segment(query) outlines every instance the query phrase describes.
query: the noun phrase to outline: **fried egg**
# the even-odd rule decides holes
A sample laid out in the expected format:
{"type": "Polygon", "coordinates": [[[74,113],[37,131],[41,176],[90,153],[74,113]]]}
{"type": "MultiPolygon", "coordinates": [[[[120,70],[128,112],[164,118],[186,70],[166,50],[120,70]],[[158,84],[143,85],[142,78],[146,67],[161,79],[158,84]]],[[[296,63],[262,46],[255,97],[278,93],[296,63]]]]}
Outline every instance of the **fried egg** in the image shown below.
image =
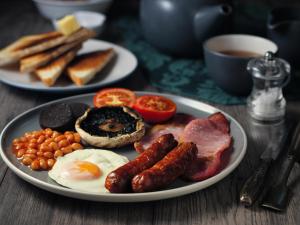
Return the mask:
{"type": "Polygon", "coordinates": [[[55,164],[52,169],[48,173],[49,177],[56,181],[60,185],[73,189],[82,191],[98,193],[109,192],[104,186],[106,177],[110,172],[125,164],[130,161],[126,157],[119,155],[111,151],[95,149],[86,149],[84,150],[78,150],[64,156],[58,158],[55,164]]]}

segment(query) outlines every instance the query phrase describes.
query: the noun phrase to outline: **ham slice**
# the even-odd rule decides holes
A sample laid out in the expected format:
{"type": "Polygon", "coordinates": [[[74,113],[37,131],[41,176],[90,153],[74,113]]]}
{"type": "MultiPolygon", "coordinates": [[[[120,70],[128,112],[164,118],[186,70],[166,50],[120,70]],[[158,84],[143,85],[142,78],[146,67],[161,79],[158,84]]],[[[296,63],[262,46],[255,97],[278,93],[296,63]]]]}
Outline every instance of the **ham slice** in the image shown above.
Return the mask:
{"type": "Polygon", "coordinates": [[[196,119],[190,122],[185,128],[180,139],[187,142],[192,142],[196,144],[198,149],[197,159],[190,167],[186,172],[184,178],[194,181],[200,181],[208,178],[218,173],[228,162],[228,158],[224,153],[229,150],[232,142],[232,139],[229,133],[229,123],[223,114],[217,113],[206,119],[196,119]]]}
{"type": "Polygon", "coordinates": [[[196,117],[193,117],[193,116],[181,113],[178,113],[170,120],[165,123],[155,125],[150,128],[146,130],[146,135],[139,141],[134,143],[135,150],[139,153],[141,153],[151,145],[154,141],[156,139],[162,135],[170,133],[172,134],[179,143],[180,139],[180,138],[186,125],[196,117]]]}

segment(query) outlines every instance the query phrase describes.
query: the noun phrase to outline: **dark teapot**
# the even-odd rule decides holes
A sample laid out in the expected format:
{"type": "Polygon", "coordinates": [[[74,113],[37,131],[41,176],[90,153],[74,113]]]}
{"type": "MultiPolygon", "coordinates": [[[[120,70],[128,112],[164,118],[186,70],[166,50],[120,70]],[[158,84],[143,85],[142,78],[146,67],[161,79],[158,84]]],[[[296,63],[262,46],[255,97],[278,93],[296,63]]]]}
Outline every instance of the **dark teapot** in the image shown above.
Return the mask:
{"type": "Polygon", "coordinates": [[[277,44],[279,49],[278,51],[278,55],[286,60],[291,64],[292,68],[300,69],[300,47],[299,43],[300,37],[300,7],[284,7],[278,8],[272,10],[269,15],[268,20],[268,37],[277,44]]]}
{"type": "Polygon", "coordinates": [[[169,53],[182,56],[196,56],[202,54],[202,43],[207,39],[213,36],[229,32],[231,26],[232,12],[231,1],[225,0],[141,0],[140,9],[140,18],[143,32],[145,37],[151,44],[160,49],[169,53]]]}

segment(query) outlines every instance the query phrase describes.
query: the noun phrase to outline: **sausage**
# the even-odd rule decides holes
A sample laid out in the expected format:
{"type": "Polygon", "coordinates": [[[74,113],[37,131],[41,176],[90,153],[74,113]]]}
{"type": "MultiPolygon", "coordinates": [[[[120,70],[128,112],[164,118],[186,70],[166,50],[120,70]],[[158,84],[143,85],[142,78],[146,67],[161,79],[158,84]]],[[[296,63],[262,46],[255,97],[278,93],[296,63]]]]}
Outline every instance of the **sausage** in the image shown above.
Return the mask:
{"type": "Polygon", "coordinates": [[[165,156],[162,160],[157,163],[152,167],[146,170],[135,176],[132,180],[132,190],[135,192],[144,192],[153,191],[162,188],[166,186],[175,180],[175,179],[183,174],[188,166],[192,161],[196,159],[197,155],[197,148],[195,144],[191,142],[185,142],[180,144],[174,149],[165,156]]]}
{"type": "Polygon", "coordinates": [[[120,193],[127,192],[131,191],[131,180],[134,176],[151,167],[160,160],[178,144],[173,135],[171,134],[165,134],[156,139],[153,144],[136,158],[135,159],[120,167],[108,174],[106,178],[105,185],[106,189],[113,193],[120,193]]]}

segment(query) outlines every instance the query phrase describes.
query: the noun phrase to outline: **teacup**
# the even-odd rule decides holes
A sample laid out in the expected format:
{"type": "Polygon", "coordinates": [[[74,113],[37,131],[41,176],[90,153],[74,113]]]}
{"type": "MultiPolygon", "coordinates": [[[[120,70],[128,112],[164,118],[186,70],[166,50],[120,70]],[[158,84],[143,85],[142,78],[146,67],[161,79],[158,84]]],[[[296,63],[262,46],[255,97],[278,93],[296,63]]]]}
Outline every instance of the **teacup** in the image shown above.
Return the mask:
{"type": "Polygon", "coordinates": [[[228,35],[223,35],[214,37],[209,39],[203,44],[205,61],[209,74],[219,87],[230,94],[242,96],[250,94],[253,84],[251,75],[247,71],[247,64],[250,59],[256,57],[261,57],[268,51],[275,53],[278,51],[277,45],[273,42],[267,39],[260,37],[251,35],[239,34],[230,34],[228,35]]]}

